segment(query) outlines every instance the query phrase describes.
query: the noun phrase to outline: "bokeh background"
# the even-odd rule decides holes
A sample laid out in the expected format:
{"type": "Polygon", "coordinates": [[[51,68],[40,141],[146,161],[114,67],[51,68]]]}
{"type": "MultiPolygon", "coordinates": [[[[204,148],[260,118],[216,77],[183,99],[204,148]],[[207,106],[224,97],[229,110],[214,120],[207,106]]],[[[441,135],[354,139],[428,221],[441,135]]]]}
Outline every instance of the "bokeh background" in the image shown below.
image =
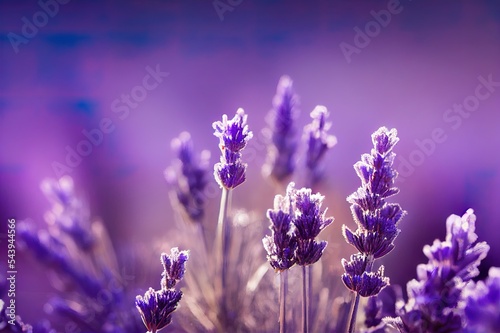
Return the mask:
{"type": "MultiPolygon", "coordinates": [[[[341,267],[337,259],[355,252],[340,239],[341,224],[353,225],[346,199],[360,184],[351,166],[371,147],[370,134],[380,126],[395,127],[399,133],[396,166],[403,174],[398,183],[401,193],[393,198],[409,213],[402,222],[396,250],[383,260],[392,283],[404,284],[415,275],[415,265],[425,261],[421,247],[445,235],[445,219],[452,213],[461,215],[470,207],[477,213],[477,234],[491,245],[490,255],[481,267],[483,276],[489,266],[500,266],[500,130],[500,4],[495,0],[307,1],[219,1],[227,6],[218,13],[212,1],[61,1],[54,16],[40,14],[45,2],[0,0],[0,214],[2,262],[5,258],[6,220],[13,217],[18,221],[29,218],[42,227],[44,213],[50,206],[38,187],[43,179],[67,173],[74,178],[78,193],[87,200],[93,216],[101,217],[123,262],[138,249],[172,238],[175,233],[174,214],[168,199],[168,188],[162,172],[174,159],[169,142],[183,130],[191,132],[197,150],[210,149],[213,163],[218,160],[218,146],[210,125],[225,113],[231,115],[241,106],[248,112],[250,127],[256,134],[263,130],[280,75],[289,74],[300,97],[299,131],[309,120],[309,112],[320,103],[331,111],[332,132],[339,141],[325,159],[326,179],[319,187],[335,221],[323,237],[331,241],[325,257],[330,256],[329,264],[341,267]],[[66,163],[67,154],[86,138],[82,132],[97,129],[105,118],[113,129],[75,166],[62,172],[53,165],[66,163]],[[124,114],[122,96],[140,90],[149,67],[169,74],[124,114]],[[479,91],[490,94],[462,115],[449,110],[465,102],[472,103],[481,79],[497,82],[479,91]],[[374,15],[390,8],[393,12],[384,27],[375,21],[374,15]],[[33,20],[40,26],[34,31],[22,27],[33,20]],[[442,141],[430,143],[436,128],[442,141]],[[369,36],[364,40],[356,35],[368,28],[369,36]],[[421,148],[417,142],[425,142],[427,150],[421,148]]],[[[45,273],[30,256],[18,250],[17,313],[30,322],[44,316],[43,305],[53,292],[45,273]]],[[[260,173],[266,154],[261,141],[255,141],[250,147],[248,181],[235,191],[234,206],[260,212],[265,223],[265,210],[271,207],[275,189],[260,173]]],[[[156,255],[140,259],[150,264],[151,272],[135,272],[137,284],[144,288],[158,283],[159,269],[156,255]]],[[[219,199],[216,191],[209,202],[206,224],[215,226],[219,199]]]]}

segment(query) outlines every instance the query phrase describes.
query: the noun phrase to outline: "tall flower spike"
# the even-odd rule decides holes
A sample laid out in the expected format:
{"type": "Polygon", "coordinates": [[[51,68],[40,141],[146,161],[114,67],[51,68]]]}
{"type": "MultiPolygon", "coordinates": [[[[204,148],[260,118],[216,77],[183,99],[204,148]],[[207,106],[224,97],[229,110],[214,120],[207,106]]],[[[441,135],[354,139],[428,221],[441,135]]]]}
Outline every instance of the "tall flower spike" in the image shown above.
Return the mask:
{"type": "Polygon", "coordinates": [[[263,240],[263,244],[267,254],[267,258],[271,266],[277,271],[282,271],[290,268],[296,263],[295,253],[297,245],[295,237],[295,228],[293,222],[293,204],[292,200],[294,183],[290,183],[287,188],[286,196],[276,195],[274,202],[274,209],[267,210],[267,217],[271,223],[270,228],[272,232],[272,236],[266,236],[263,240]]]}
{"type": "Polygon", "coordinates": [[[386,198],[399,192],[399,190],[393,186],[398,173],[392,168],[396,153],[392,151],[398,140],[396,128],[389,130],[385,127],[381,127],[372,134],[373,147],[370,154],[363,154],[360,161],[354,164],[354,168],[361,181],[361,187],[347,198],[352,212],[353,218],[357,225],[357,229],[354,233],[344,224],[342,228],[343,234],[347,242],[355,247],[359,253],[350,257],[350,261],[343,259],[342,263],[345,273],[341,276],[345,286],[356,294],[348,332],[353,332],[356,320],[356,314],[360,296],[366,297],[377,295],[383,287],[389,284],[389,279],[383,276],[383,266],[376,272],[372,272],[374,260],[384,256],[394,248],[394,241],[400,231],[397,226],[405,213],[398,204],[391,204],[386,202],[386,198]]]}
{"type": "Polygon", "coordinates": [[[214,174],[215,178],[221,187],[228,189],[232,189],[243,183],[246,178],[245,174],[247,165],[241,162],[241,152],[246,146],[248,142],[253,136],[252,132],[248,130],[247,120],[247,116],[244,112],[244,109],[239,108],[232,120],[228,120],[227,115],[223,115],[222,121],[213,122],[214,135],[219,138],[219,147],[222,153],[220,163],[215,164],[214,169],[214,174]]]}
{"type": "Polygon", "coordinates": [[[408,301],[399,318],[387,321],[404,333],[415,332],[453,332],[461,330],[464,319],[463,309],[459,306],[464,299],[463,290],[479,273],[477,268],[482,260],[486,257],[489,247],[485,242],[477,242],[477,236],[474,231],[476,218],[471,208],[463,216],[451,215],[447,220],[447,235],[445,241],[436,240],[432,246],[424,246],[424,253],[429,260],[427,264],[422,264],[417,267],[417,274],[418,280],[412,280],[407,285],[408,301]]]}
{"type": "Polygon", "coordinates": [[[295,124],[294,125],[297,115],[296,107],[297,101],[297,97],[294,92],[292,79],[285,75],[280,78],[273,101],[273,107],[268,116],[268,120],[270,128],[267,132],[270,140],[268,147],[267,160],[263,167],[263,174],[271,177],[279,182],[281,182],[291,175],[294,171],[296,166],[295,155],[297,148],[297,142],[295,124]]]}
{"type": "Polygon", "coordinates": [[[192,138],[188,132],[182,132],[179,137],[172,140],[171,144],[172,150],[177,154],[177,160],[172,167],[167,168],[165,175],[167,182],[173,186],[175,190],[177,199],[191,220],[198,222],[203,218],[205,199],[204,191],[207,184],[207,173],[210,156],[210,152],[206,150],[202,151],[198,156],[194,154],[192,138]]]}
{"type": "Polygon", "coordinates": [[[311,185],[314,184],[321,179],[323,171],[321,168],[321,161],[328,150],[329,149],[336,145],[337,141],[336,137],[332,135],[328,135],[327,132],[330,129],[331,125],[327,120],[329,113],[325,106],[317,105],[311,113],[312,122],[304,127],[304,138],[307,144],[306,167],[308,171],[308,180],[311,185]]]}

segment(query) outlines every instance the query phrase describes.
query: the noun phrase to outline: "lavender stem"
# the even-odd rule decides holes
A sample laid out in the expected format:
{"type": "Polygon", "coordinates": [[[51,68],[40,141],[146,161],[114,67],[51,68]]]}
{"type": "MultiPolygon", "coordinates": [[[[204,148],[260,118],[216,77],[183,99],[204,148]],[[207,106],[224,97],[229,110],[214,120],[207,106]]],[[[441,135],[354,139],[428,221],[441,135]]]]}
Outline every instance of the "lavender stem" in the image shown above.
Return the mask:
{"type": "Polygon", "coordinates": [[[288,286],[288,270],[284,270],[280,272],[280,300],[279,298],[280,310],[279,320],[280,328],[280,333],[286,333],[286,297],[288,286]]]}
{"type": "MultiPolygon", "coordinates": [[[[229,226],[227,225],[226,220],[228,209],[228,200],[229,190],[223,187],[221,197],[219,215],[217,229],[217,242],[216,240],[218,254],[217,255],[220,261],[220,283],[219,287],[220,297],[220,304],[223,308],[226,299],[225,294],[227,278],[227,258],[229,226]]],[[[224,308],[220,309],[224,312],[224,308]]]]}
{"type": "Polygon", "coordinates": [[[308,266],[304,265],[302,267],[303,280],[302,287],[303,296],[302,305],[303,318],[302,319],[303,332],[306,333],[308,332],[308,327],[309,323],[308,316],[309,294],[308,278],[309,274],[307,274],[308,272],[308,266]]]}
{"type": "Polygon", "coordinates": [[[349,333],[354,333],[355,329],[355,324],[356,320],[357,312],[359,305],[360,296],[359,293],[356,292],[356,294],[352,308],[349,325],[348,332],[349,333]]]}

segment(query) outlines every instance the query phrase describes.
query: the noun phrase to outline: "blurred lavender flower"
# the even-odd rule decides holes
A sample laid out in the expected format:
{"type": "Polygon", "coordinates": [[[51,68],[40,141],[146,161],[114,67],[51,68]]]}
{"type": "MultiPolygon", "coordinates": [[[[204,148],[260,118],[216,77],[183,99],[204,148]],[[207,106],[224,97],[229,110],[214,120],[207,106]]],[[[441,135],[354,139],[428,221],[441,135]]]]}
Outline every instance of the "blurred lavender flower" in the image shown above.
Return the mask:
{"type": "Polygon", "coordinates": [[[295,168],[295,155],[297,148],[297,139],[295,135],[296,130],[294,123],[297,116],[297,112],[295,107],[297,103],[297,97],[294,93],[292,80],[287,76],[282,76],[279,81],[276,94],[273,100],[273,108],[268,116],[270,128],[266,133],[271,141],[268,147],[267,160],[263,168],[263,172],[265,176],[270,176],[278,182],[282,182],[294,172],[295,168]]]}
{"type": "Polygon", "coordinates": [[[219,138],[219,147],[222,153],[220,163],[215,164],[214,169],[214,175],[221,188],[232,189],[244,182],[246,178],[245,173],[247,165],[241,162],[241,152],[246,146],[248,142],[253,136],[252,132],[248,130],[247,119],[247,115],[245,115],[244,110],[239,108],[232,120],[228,120],[227,115],[223,115],[222,121],[213,122],[214,135],[219,138]]]}
{"type": "Polygon", "coordinates": [[[297,241],[295,235],[295,227],[293,223],[293,219],[294,215],[293,208],[294,183],[290,183],[287,188],[285,196],[275,195],[274,208],[267,211],[267,217],[271,223],[270,228],[272,232],[271,236],[266,236],[262,241],[267,254],[267,258],[271,266],[277,271],[282,271],[291,268],[296,262],[295,252],[297,248],[297,241]]]}
{"type": "Polygon", "coordinates": [[[470,282],[464,291],[465,304],[465,315],[467,322],[467,327],[466,332],[469,333],[477,332],[492,333],[500,332],[500,268],[496,267],[491,267],[486,281],[470,282]]]}
{"type": "Polygon", "coordinates": [[[194,154],[193,147],[193,143],[189,132],[182,132],[179,137],[172,140],[171,147],[177,156],[177,160],[172,167],[167,168],[165,172],[165,176],[168,183],[174,187],[177,200],[185,211],[190,220],[197,222],[201,221],[204,215],[204,209],[205,199],[204,191],[207,184],[207,173],[210,156],[210,152],[207,150],[202,151],[198,156],[194,154]]]}
{"type": "Polygon", "coordinates": [[[389,130],[383,126],[372,134],[373,147],[370,154],[363,154],[360,161],[354,164],[356,172],[362,183],[361,187],[346,199],[351,205],[351,211],[358,228],[354,233],[344,224],[342,228],[343,234],[347,242],[355,247],[360,253],[351,256],[350,261],[343,259],[342,262],[345,272],[341,277],[347,288],[357,293],[354,302],[349,333],[354,331],[355,318],[360,296],[366,297],[377,295],[383,287],[389,284],[389,279],[383,276],[383,265],[376,272],[372,272],[374,260],[386,255],[394,248],[394,241],[400,231],[397,226],[405,213],[398,204],[389,204],[384,200],[400,191],[393,186],[397,173],[393,167],[395,154],[392,150],[399,140],[396,129],[389,130]]]}
{"type": "Polygon", "coordinates": [[[161,284],[163,288],[169,289],[174,288],[179,281],[183,279],[185,273],[186,267],[186,263],[189,258],[189,253],[186,251],[180,251],[177,247],[171,248],[171,252],[170,256],[165,253],[161,253],[161,260],[164,268],[164,272],[162,274],[162,279],[161,284]]]}
{"type": "Polygon", "coordinates": [[[90,219],[89,212],[82,201],[77,198],[74,194],[74,186],[72,178],[67,175],[58,180],[50,179],[46,179],[42,182],[41,187],[42,191],[53,206],[51,211],[47,212],[45,218],[48,224],[57,224],[58,228],[72,237],[80,249],[87,251],[92,247],[95,241],[90,229],[90,219]]]}
{"type": "MultiPolygon", "coordinates": [[[[30,221],[20,222],[17,227],[17,234],[21,242],[35,257],[37,261],[55,273],[59,296],[51,300],[47,305],[47,311],[56,313],[66,318],[85,331],[112,332],[140,332],[138,324],[131,315],[134,306],[125,303],[125,281],[117,274],[118,268],[112,245],[100,220],[90,220],[88,211],[80,200],[74,195],[72,178],[66,176],[57,181],[48,179],[42,183],[42,189],[54,206],[45,216],[48,228],[37,230],[30,221]]],[[[34,325],[35,330],[42,332],[46,325],[34,325]]]]}
{"type": "Polygon", "coordinates": [[[178,248],[172,248],[170,256],[163,252],[160,257],[164,270],[162,274],[161,289],[157,291],[150,287],[143,297],[137,295],[135,304],[140,314],[144,324],[150,333],[155,333],[170,324],[172,320],[172,314],[176,309],[182,297],[182,292],[173,289],[178,281],[184,277],[186,263],[189,258],[189,251],[179,251],[178,248]]]}
{"type": "Polygon", "coordinates": [[[330,114],[325,106],[317,105],[311,113],[312,122],[304,127],[304,137],[307,144],[306,162],[306,166],[308,173],[308,186],[312,186],[318,182],[322,178],[323,172],[321,165],[321,161],[328,150],[329,149],[336,145],[337,141],[336,137],[332,135],[328,135],[327,132],[331,127],[331,123],[327,123],[327,119],[330,114]]]}
{"type": "Polygon", "coordinates": [[[386,321],[398,328],[401,333],[417,332],[421,333],[442,332],[456,332],[461,331],[464,321],[464,314],[459,304],[463,299],[463,290],[472,279],[479,274],[478,267],[482,259],[486,257],[489,247],[485,242],[477,242],[477,236],[475,232],[475,216],[470,208],[462,217],[453,214],[446,220],[447,234],[445,241],[435,240],[432,246],[426,245],[422,251],[430,261],[426,264],[422,264],[417,267],[417,274],[418,280],[412,280],[407,285],[409,299],[398,318],[386,321]]]}
{"type": "Polygon", "coordinates": [[[401,303],[403,299],[401,287],[399,286],[390,285],[384,288],[375,296],[369,297],[364,309],[365,317],[364,323],[366,328],[361,331],[364,333],[386,333],[386,323],[382,320],[386,317],[396,317],[399,309],[398,307],[401,303]]]}

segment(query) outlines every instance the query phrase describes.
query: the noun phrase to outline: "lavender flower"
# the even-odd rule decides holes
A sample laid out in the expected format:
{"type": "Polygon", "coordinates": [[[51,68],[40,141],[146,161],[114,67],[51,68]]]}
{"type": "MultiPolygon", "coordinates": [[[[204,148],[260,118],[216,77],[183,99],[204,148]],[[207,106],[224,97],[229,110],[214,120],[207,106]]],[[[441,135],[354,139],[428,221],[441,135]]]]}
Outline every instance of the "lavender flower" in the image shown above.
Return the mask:
{"type": "Polygon", "coordinates": [[[422,264],[417,267],[417,274],[418,280],[412,280],[407,285],[409,299],[399,318],[387,321],[397,327],[401,333],[418,332],[426,333],[437,332],[451,332],[460,331],[464,323],[463,310],[458,306],[463,298],[463,291],[466,286],[479,272],[477,268],[482,260],[486,257],[489,247],[485,242],[477,242],[477,236],[475,232],[475,216],[471,208],[462,216],[452,215],[446,220],[447,234],[445,242],[436,240],[432,246],[426,245],[423,251],[429,260],[428,264],[422,264]]]}
{"type": "Polygon", "coordinates": [[[136,307],[140,314],[144,324],[150,333],[154,333],[160,330],[170,324],[172,320],[172,314],[177,308],[182,296],[182,292],[174,289],[176,283],[184,277],[186,263],[189,257],[189,251],[179,251],[176,247],[171,249],[171,254],[162,253],[160,257],[164,270],[162,274],[161,286],[161,290],[155,290],[150,287],[143,297],[139,295],[136,298],[136,307]]]}
{"type": "Polygon", "coordinates": [[[398,204],[389,204],[384,200],[388,197],[397,194],[399,190],[393,186],[397,173],[392,166],[396,155],[392,150],[399,140],[395,129],[389,130],[382,126],[372,134],[373,149],[370,154],[363,154],[360,161],[356,163],[354,167],[362,184],[358,190],[349,196],[347,200],[351,205],[351,210],[358,229],[353,233],[347,226],[343,225],[342,231],[347,242],[355,247],[360,252],[350,257],[350,261],[343,259],[342,262],[345,272],[342,276],[342,280],[348,289],[355,292],[356,296],[353,308],[349,332],[353,332],[356,314],[360,296],[366,297],[377,295],[383,288],[389,284],[389,280],[383,276],[384,269],[382,265],[377,272],[372,272],[374,260],[384,256],[394,248],[394,241],[400,231],[397,226],[405,213],[398,204]]]}
{"type": "Polygon", "coordinates": [[[464,291],[465,304],[465,317],[467,321],[467,327],[466,332],[470,333],[477,332],[491,333],[500,332],[500,268],[496,267],[490,268],[488,277],[485,282],[481,281],[476,282],[470,282],[464,291]]]}
{"type": "Polygon", "coordinates": [[[221,188],[232,189],[244,182],[246,178],[245,174],[247,165],[241,162],[241,152],[246,146],[248,142],[253,136],[252,132],[248,130],[247,121],[247,115],[245,115],[244,110],[239,108],[232,120],[228,120],[227,115],[223,115],[222,121],[213,122],[214,135],[219,138],[219,147],[222,154],[220,163],[215,164],[214,169],[214,175],[221,188]]]}
{"type": "Polygon", "coordinates": [[[263,240],[264,247],[268,254],[267,258],[272,267],[278,271],[282,271],[291,268],[296,262],[295,252],[297,247],[297,241],[295,237],[295,227],[293,223],[293,207],[294,183],[290,183],[287,188],[285,196],[277,195],[275,197],[273,210],[269,209],[267,212],[267,217],[271,222],[270,228],[272,232],[272,236],[266,236],[263,240]]]}
{"type": "Polygon", "coordinates": [[[320,166],[320,163],[328,149],[329,149],[336,145],[337,141],[336,137],[332,135],[328,135],[327,132],[331,127],[331,123],[328,123],[327,120],[329,113],[326,107],[317,105],[311,113],[312,122],[304,127],[304,137],[307,144],[306,166],[308,173],[309,183],[312,185],[321,179],[323,171],[320,166]]]}
{"type": "Polygon", "coordinates": [[[176,163],[165,171],[165,175],[167,182],[173,186],[176,192],[176,196],[178,201],[190,219],[193,221],[199,222],[203,218],[205,199],[204,191],[207,184],[207,177],[208,164],[210,157],[210,152],[206,150],[202,151],[199,155],[195,155],[193,149],[193,143],[189,132],[182,132],[179,137],[172,140],[171,144],[172,150],[176,153],[177,157],[176,163]]]}
{"type": "Polygon", "coordinates": [[[80,249],[88,252],[96,241],[90,231],[90,218],[89,213],[82,201],[77,198],[74,193],[74,186],[72,178],[67,175],[58,180],[47,179],[42,182],[41,187],[42,191],[45,195],[53,204],[53,209],[46,214],[47,223],[51,224],[55,224],[64,232],[72,237],[80,249]]]}
{"type": "Polygon", "coordinates": [[[294,124],[297,114],[295,107],[297,103],[297,97],[294,93],[292,80],[287,76],[282,76],[279,81],[276,94],[273,100],[273,108],[269,115],[270,130],[269,131],[270,143],[268,147],[267,161],[263,167],[263,172],[266,176],[270,175],[274,179],[281,182],[292,174],[295,169],[295,155],[297,148],[297,139],[295,135],[296,130],[294,124]]]}
{"type": "Polygon", "coordinates": [[[189,253],[186,251],[180,251],[177,247],[171,248],[171,252],[170,256],[165,253],[161,253],[161,259],[164,269],[162,276],[162,287],[169,289],[175,287],[176,283],[180,281],[184,276],[186,268],[186,263],[189,258],[189,253]]]}
{"type": "Polygon", "coordinates": [[[295,212],[294,223],[296,227],[296,236],[298,245],[296,252],[297,264],[305,266],[310,265],[318,261],[322,255],[327,245],[326,241],[317,242],[315,239],[323,229],[332,223],[334,219],[325,217],[326,211],[321,211],[321,206],[325,197],[318,193],[312,194],[311,189],[305,188],[295,191],[295,212]]]}

